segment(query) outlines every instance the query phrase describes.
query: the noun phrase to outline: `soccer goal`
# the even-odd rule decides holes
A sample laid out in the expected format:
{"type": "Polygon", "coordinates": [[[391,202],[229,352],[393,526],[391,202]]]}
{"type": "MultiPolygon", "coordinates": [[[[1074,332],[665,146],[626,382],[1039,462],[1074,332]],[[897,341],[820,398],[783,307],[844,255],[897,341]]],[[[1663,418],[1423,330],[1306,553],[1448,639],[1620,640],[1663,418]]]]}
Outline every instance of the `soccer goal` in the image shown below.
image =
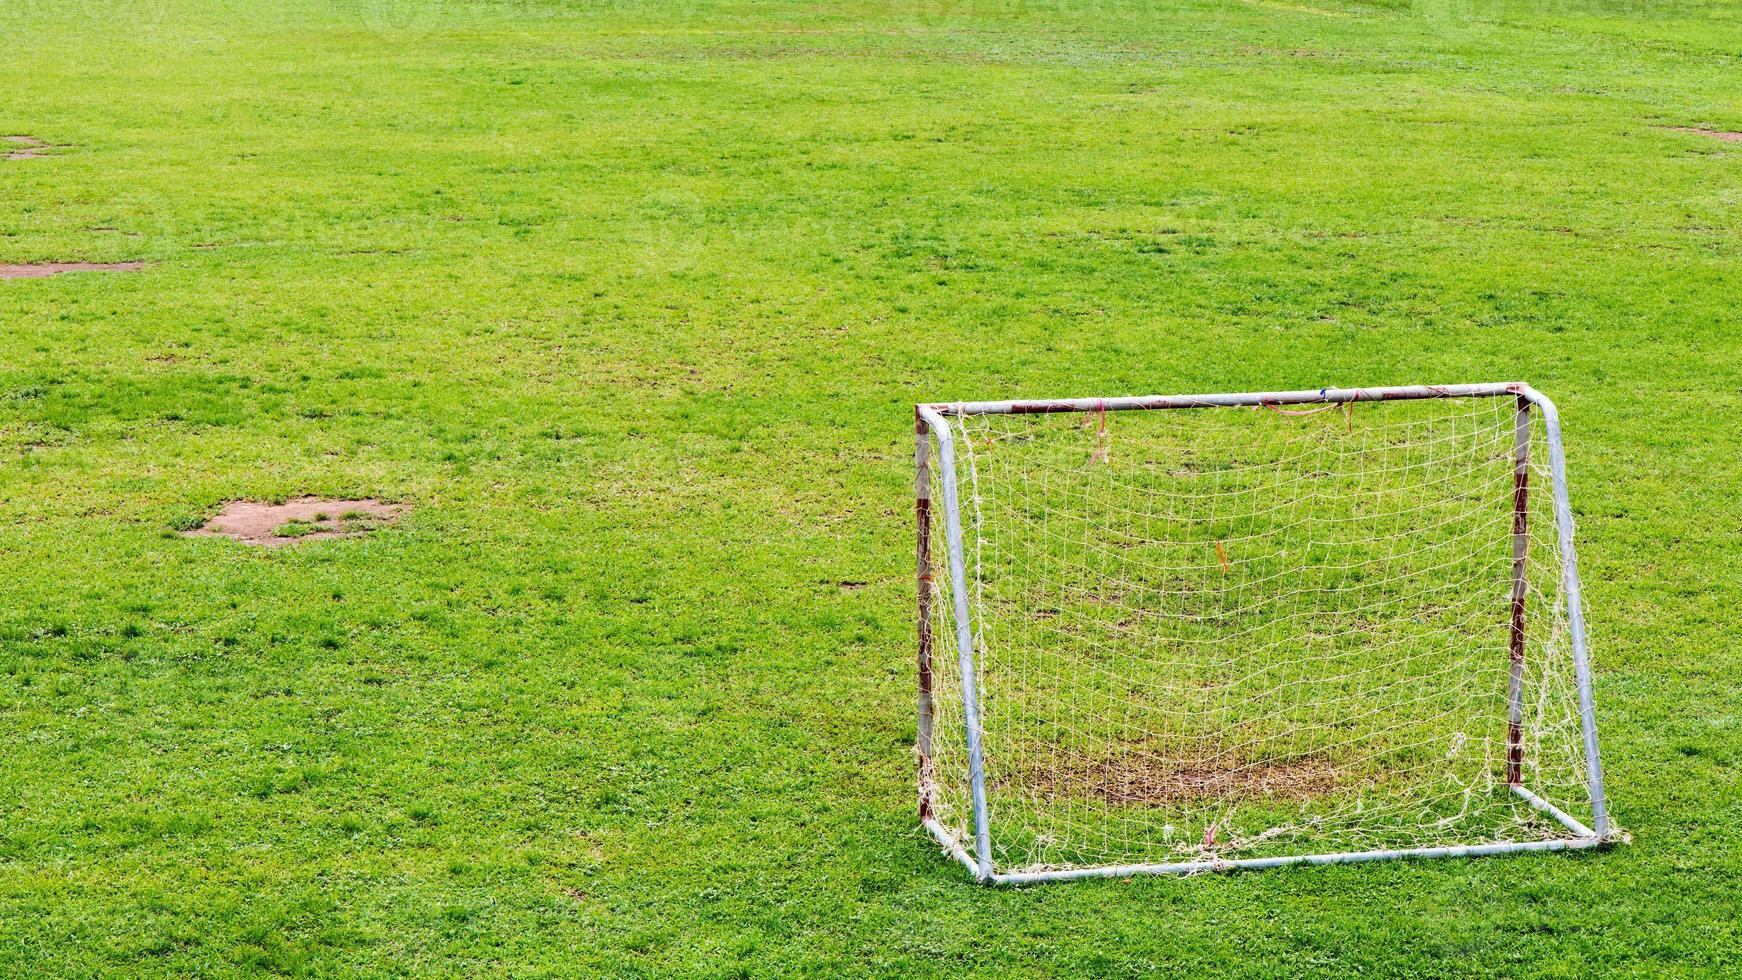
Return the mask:
{"type": "Polygon", "coordinates": [[[998,883],[1584,848],[1615,838],[1605,801],[1558,415],[1551,401],[1527,385],[1503,383],[1233,394],[918,405],[917,412],[919,807],[923,827],[980,881],[998,883]]]}

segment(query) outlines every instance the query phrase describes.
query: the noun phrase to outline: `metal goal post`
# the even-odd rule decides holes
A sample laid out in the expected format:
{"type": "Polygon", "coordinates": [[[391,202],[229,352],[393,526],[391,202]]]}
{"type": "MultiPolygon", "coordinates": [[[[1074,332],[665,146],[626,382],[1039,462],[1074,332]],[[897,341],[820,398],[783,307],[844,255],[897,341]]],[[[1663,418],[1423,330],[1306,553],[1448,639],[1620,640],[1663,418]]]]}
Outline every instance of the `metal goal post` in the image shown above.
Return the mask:
{"type": "Polygon", "coordinates": [[[1592,848],[1614,839],[1603,784],[1584,620],[1559,415],[1552,401],[1527,383],[1511,382],[1158,396],[938,403],[916,405],[916,479],[918,638],[918,723],[916,744],[922,775],[918,805],[921,823],[939,845],[981,883],[1015,885],[1080,878],[1194,874],[1202,872],[1422,858],[1461,857],[1592,848]],[[950,417],[1294,406],[1435,399],[1514,398],[1517,405],[1517,436],[1514,472],[1513,575],[1506,780],[1509,791],[1568,830],[1570,838],[1400,849],[1382,849],[1221,860],[1106,865],[1006,872],[995,868],[983,757],[974,644],[964,558],[964,530],[950,417]],[[1588,826],[1533,792],[1520,781],[1523,636],[1523,563],[1531,411],[1540,413],[1546,436],[1560,564],[1559,584],[1565,598],[1592,824],[1588,826]],[[932,756],[935,714],[933,675],[935,648],[933,632],[934,571],[940,560],[933,553],[932,444],[935,439],[945,555],[940,557],[949,578],[957,662],[972,808],[972,840],[964,841],[935,818],[933,793],[922,776],[932,756]]]}

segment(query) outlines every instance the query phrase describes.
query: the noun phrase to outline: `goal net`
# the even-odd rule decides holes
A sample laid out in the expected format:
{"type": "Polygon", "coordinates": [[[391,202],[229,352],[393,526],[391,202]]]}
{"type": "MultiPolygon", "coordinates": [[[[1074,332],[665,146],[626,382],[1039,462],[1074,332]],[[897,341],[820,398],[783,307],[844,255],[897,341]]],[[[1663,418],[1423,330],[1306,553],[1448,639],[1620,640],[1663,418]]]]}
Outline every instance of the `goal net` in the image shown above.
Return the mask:
{"type": "Polygon", "coordinates": [[[921,407],[919,447],[920,813],[932,835],[982,879],[1008,883],[1066,877],[1592,846],[1608,837],[1565,490],[1554,406],[1522,384],[921,407]]]}

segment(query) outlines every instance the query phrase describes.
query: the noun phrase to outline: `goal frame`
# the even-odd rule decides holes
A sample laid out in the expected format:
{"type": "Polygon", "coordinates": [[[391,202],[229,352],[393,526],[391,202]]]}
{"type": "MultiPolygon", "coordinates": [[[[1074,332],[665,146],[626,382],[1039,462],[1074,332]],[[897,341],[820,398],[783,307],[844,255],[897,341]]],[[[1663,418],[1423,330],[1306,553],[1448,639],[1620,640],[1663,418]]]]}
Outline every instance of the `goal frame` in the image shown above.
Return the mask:
{"type": "Polygon", "coordinates": [[[921,824],[940,845],[982,884],[1015,885],[1082,878],[1162,875],[1420,858],[1471,857],[1525,852],[1585,849],[1609,843],[1611,831],[1603,780],[1559,414],[1552,400],[1524,382],[1428,385],[1162,396],[928,403],[915,405],[918,632],[918,720],[916,747],[920,768],[918,808],[921,824]],[[1573,837],[1538,841],[1506,841],[1474,845],[1352,851],[1240,859],[1130,864],[1005,873],[995,870],[982,754],[976,669],[965,571],[963,535],[950,417],[997,415],[1262,407],[1428,399],[1515,397],[1517,403],[1513,503],[1513,548],[1506,782],[1511,792],[1565,827],[1573,837]],[[1549,458],[1554,516],[1561,560],[1560,585],[1565,597],[1592,818],[1590,827],[1531,791],[1522,782],[1523,660],[1531,411],[1541,412],[1549,458]],[[931,768],[934,707],[932,680],[933,632],[931,442],[936,439],[948,574],[950,578],[973,821],[973,853],[935,818],[933,793],[924,774],[931,768]]]}

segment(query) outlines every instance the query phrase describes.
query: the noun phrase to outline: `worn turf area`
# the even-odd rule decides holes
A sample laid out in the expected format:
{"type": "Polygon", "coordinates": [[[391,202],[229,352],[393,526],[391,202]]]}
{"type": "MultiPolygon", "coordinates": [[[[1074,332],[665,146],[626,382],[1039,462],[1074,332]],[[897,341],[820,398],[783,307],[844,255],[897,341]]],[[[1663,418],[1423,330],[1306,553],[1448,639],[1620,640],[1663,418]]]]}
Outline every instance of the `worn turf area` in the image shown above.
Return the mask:
{"type": "Polygon", "coordinates": [[[0,974],[735,974],[1732,975],[1742,969],[1742,724],[1733,615],[1742,598],[1742,150],[1703,133],[1742,131],[1742,9],[1733,3],[1336,2],[603,2],[28,0],[0,4],[0,133],[32,134],[55,152],[0,164],[0,263],[145,262],[141,271],[0,281],[0,974]],[[1565,414],[1611,796],[1635,843],[1604,853],[991,890],[975,887],[914,828],[911,403],[941,399],[1516,379],[1547,391],[1565,414]],[[233,501],[309,496],[399,500],[407,515],[368,537],[267,550],[180,534],[233,501]]]}

